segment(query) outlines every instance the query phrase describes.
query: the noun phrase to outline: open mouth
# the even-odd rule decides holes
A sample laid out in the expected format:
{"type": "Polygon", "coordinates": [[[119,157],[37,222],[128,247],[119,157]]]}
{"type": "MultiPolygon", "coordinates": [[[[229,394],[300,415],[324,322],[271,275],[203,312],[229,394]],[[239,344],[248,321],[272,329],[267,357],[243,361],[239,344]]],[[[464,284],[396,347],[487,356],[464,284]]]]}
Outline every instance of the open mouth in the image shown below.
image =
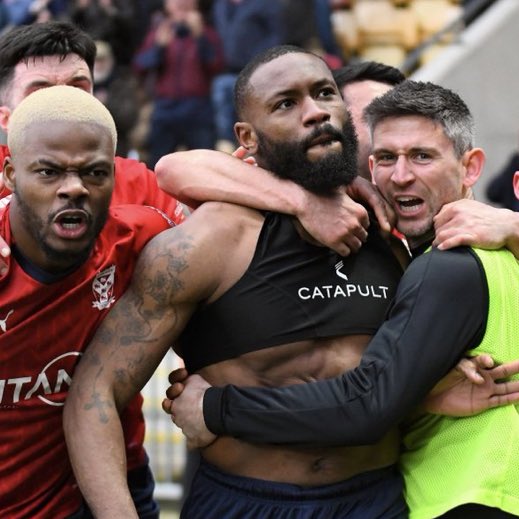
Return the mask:
{"type": "Polygon", "coordinates": [[[324,147],[329,146],[334,143],[337,142],[337,139],[331,135],[327,134],[324,134],[312,140],[309,145],[308,148],[319,146],[323,146],[324,147]]]}
{"type": "Polygon", "coordinates": [[[82,210],[64,210],[57,214],[53,222],[56,234],[62,238],[71,239],[81,238],[88,228],[89,218],[87,213],[82,210]]]}
{"type": "Polygon", "coordinates": [[[85,221],[84,217],[80,216],[64,216],[58,220],[58,222],[63,228],[68,229],[72,229],[76,228],[81,225],[85,221]]]}
{"type": "Polygon", "coordinates": [[[423,204],[423,200],[419,198],[413,197],[397,197],[395,200],[398,207],[401,213],[410,213],[415,212],[420,209],[423,204]]]}

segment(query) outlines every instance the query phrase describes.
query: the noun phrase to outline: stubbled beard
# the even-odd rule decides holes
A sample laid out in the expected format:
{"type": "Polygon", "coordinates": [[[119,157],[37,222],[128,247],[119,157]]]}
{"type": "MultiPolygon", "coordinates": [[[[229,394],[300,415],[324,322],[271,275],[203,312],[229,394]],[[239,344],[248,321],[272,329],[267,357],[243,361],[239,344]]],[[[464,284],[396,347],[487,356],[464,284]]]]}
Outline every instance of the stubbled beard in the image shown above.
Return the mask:
{"type": "Polygon", "coordinates": [[[315,128],[311,135],[301,142],[277,142],[269,138],[264,134],[256,130],[258,138],[258,150],[257,155],[259,164],[273,172],[277,176],[284,179],[293,181],[311,192],[322,195],[330,195],[337,187],[350,184],[357,174],[357,137],[353,126],[349,120],[343,125],[342,132],[328,123],[315,128]],[[323,135],[332,137],[342,144],[341,151],[333,151],[314,161],[310,161],[307,156],[307,150],[315,139],[323,135]]]}
{"type": "MultiPolygon", "coordinates": [[[[57,250],[50,245],[44,231],[50,227],[55,214],[50,214],[46,223],[41,219],[15,190],[13,194],[17,204],[26,229],[44,253],[48,261],[60,268],[66,268],[86,259],[91,251],[97,237],[101,231],[105,224],[108,216],[108,208],[98,216],[90,227],[88,244],[81,250],[77,251],[57,250]]],[[[78,204],[70,203],[68,208],[79,208],[78,204]]]]}

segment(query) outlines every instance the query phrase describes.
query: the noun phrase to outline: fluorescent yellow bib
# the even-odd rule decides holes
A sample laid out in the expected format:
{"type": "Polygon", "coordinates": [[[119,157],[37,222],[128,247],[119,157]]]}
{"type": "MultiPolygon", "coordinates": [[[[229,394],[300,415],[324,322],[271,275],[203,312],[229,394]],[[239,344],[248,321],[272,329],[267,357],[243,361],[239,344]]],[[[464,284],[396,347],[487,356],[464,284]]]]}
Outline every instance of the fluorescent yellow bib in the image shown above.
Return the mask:
{"type": "MultiPolygon", "coordinates": [[[[400,462],[406,485],[406,499],[410,509],[410,519],[432,519],[462,504],[475,503],[497,508],[519,516],[519,406],[512,405],[490,410],[473,417],[461,418],[452,418],[426,414],[406,424],[403,451],[400,462]]],[[[484,338],[478,348],[469,352],[473,354],[489,353],[498,364],[519,358],[519,264],[512,254],[507,250],[487,251],[474,249],[483,264],[489,287],[489,314],[484,338]]]]}

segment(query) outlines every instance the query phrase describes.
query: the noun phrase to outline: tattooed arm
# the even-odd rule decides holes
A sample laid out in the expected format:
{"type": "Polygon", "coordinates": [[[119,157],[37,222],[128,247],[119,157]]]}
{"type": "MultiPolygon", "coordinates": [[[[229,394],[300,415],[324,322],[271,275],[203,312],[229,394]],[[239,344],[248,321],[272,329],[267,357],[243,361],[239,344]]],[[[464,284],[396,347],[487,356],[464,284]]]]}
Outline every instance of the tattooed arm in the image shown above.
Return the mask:
{"type": "Polygon", "coordinates": [[[164,190],[191,207],[197,207],[201,200],[215,200],[243,205],[249,207],[294,215],[314,239],[344,256],[357,251],[366,239],[369,225],[369,218],[365,207],[357,202],[362,202],[373,209],[381,227],[389,232],[393,221],[393,212],[372,183],[358,176],[348,187],[338,189],[334,195],[320,196],[307,191],[293,182],[279,178],[260,167],[256,167],[227,154],[211,150],[191,150],[169,154],[161,158],[155,167],[158,185],[164,190]]]}
{"type": "Polygon", "coordinates": [[[183,329],[198,302],[209,298],[218,284],[218,277],[225,271],[224,262],[225,256],[216,254],[215,239],[223,247],[227,247],[226,239],[235,239],[223,224],[214,226],[214,209],[201,209],[183,225],[162,233],[152,240],[141,253],[130,287],[104,320],[87,350],[74,375],[64,412],[64,428],[72,464],[81,490],[96,518],[138,517],[127,487],[123,432],[118,414],[148,380],[166,352],[183,329]],[[208,219],[213,221],[213,225],[208,225],[208,219]]]}

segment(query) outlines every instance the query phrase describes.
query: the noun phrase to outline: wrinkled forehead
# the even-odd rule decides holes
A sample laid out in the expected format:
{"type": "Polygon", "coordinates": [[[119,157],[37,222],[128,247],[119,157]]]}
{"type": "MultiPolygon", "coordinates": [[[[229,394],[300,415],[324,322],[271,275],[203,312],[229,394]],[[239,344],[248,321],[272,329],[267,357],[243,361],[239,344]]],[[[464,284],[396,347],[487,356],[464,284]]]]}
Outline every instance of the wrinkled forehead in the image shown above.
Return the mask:
{"type": "Polygon", "coordinates": [[[260,65],[251,76],[250,81],[250,86],[254,96],[262,98],[268,97],[279,92],[297,90],[308,88],[312,85],[321,82],[328,82],[335,83],[331,71],[323,60],[316,56],[311,54],[301,53],[294,52],[280,56],[267,63],[260,65]]]}
{"type": "Polygon", "coordinates": [[[40,89],[58,85],[66,85],[76,87],[88,93],[92,93],[93,87],[92,75],[86,62],[79,56],[75,54],[70,54],[64,57],[55,55],[31,57],[18,63],[14,70],[14,76],[0,93],[1,102],[13,109],[25,98],[30,94],[40,89]]]}
{"type": "Polygon", "coordinates": [[[56,55],[31,57],[18,63],[14,70],[14,76],[6,90],[5,94],[14,104],[13,108],[25,97],[32,92],[45,87],[57,85],[65,85],[74,86],[90,93],[92,92],[92,75],[86,62],[79,56],[75,54],[71,54],[64,57],[56,55]]]}
{"type": "Polygon", "coordinates": [[[52,55],[34,56],[22,59],[15,67],[15,73],[23,73],[27,71],[44,74],[48,71],[65,73],[71,73],[75,72],[90,73],[88,66],[85,60],[74,52],[65,56],[59,55],[52,55]]]}
{"type": "Polygon", "coordinates": [[[431,149],[435,149],[444,153],[454,153],[454,148],[452,143],[446,134],[442,125],[438,122],[427,117],[419,115],[398,115],[385,117],[378,121],[373,128],[372,137],[372,147],[375,152],[380,149],[391,150],[431,149]]]}

